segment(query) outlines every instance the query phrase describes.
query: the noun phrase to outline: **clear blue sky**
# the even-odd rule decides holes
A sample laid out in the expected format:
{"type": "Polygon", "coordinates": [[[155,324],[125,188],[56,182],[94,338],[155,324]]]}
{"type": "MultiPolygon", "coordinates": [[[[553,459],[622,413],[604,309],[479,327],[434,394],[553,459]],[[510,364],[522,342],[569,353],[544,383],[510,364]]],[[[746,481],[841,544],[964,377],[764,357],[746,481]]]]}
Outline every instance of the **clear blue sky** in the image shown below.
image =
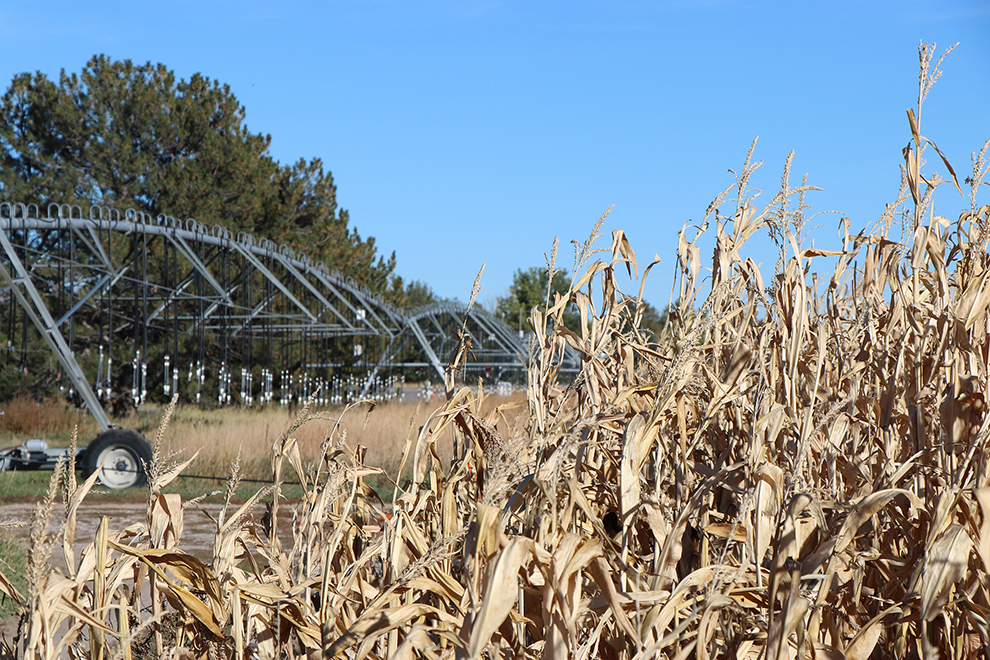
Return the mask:
{"type": "MultiPolygon", "coordinates": [[[[904,110],[916,103],[918,42],[961,43],[942,66],[945,72],[924,108],[922,133],[938,142],[962,178],[970,169],[970,157],[990,136],[990,2],[983,0],[834,1],[825,3],[697,0],[539,2],[374,0],[276,3],[241,0],[93,3],[1,0],[0,5],[0,79],[5,87],[16,72],[79,70],[93,54],[164,63],[184,78],[197,71],[229,85],[246,109],[249,129],[272,135],[272,156],[283,162],[320,156],[336,178],[339,202],[363,236],[374,236],[382,253],[396,252],[400,276],[425,281],[441,296],[466,299],[480,265],[487,262],[480,301],[490,304],[508,289],[514,270],[543,263],[555,235],[561,237],[561,265],[571,264],[570,239],[583,240],[603,210],[616,205],[604,229],[624,228],[642,261],[661,256],[647,296],[660,307],[667,302],[675,257],[676,233],[688,219],[700,220],[709,202],[731,181],[754,137],[759,136],[756,158],[765,162],[755,183],[773,196],[787,152],[794,149],[794,183],[805,173],[825,191],[810,196],[815,211],[835,209],[851,218],[855,230],[873,222],[897,191],[901,151],[910,137],[904,110]]],[[[817,244],[834,244],[838,215],[818,217],[817,244]]],[[[936,210],[954,220],[967,203],[945,189],[936,210]]],[[[759,240],[751,252],[769,278],[776,254],[759,240]]]]}

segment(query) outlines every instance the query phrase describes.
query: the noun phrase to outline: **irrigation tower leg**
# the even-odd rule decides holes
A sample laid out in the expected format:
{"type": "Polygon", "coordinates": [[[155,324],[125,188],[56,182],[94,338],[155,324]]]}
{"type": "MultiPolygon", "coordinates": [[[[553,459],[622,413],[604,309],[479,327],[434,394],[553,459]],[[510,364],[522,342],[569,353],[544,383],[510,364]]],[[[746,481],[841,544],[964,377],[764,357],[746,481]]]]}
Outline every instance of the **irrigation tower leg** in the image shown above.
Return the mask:
{"type": "Polygon", "coordinates": [[[0,231],[0,244],[12,264],[16,277],[11,275],[0,259],[0,276],[12,292],[19,304],[34,324],[63,368],[74,388],[83,399],[94,418],[104,431],[111,428],[110,421],[54,321],[41,296],[33,284],[28,273],[9,240],[5,231],[0,231]]]}

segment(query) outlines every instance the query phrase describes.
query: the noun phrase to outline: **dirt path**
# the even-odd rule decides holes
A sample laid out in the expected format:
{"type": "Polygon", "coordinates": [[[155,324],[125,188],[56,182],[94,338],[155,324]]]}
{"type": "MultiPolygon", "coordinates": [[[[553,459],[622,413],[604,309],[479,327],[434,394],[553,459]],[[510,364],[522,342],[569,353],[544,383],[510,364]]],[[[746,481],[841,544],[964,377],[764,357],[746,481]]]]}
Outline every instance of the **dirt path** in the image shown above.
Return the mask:
{"type": "MultiPolygon", "coordinates": [[[[117,531],[146,520],[146,506],[142,503],[94,503],[82,503],[77,514],[76,541],[74,548],[78,556],[82,549],[92,541],[102,516],[108,516],[110,531],[117,531]]],[[[216,527],[214,521],[223,505],[217,504],[204,504],[184,510],[184,526],[180,543],[181,549],[202,559],[206,559],[211,555],[216,527]]],[[[30,522],[36,507],[34,503],[0,504],[0,522],[7,521],[25,523],[23,527],[16,527],[11,530],[15,538],[27,547],[30,522]]],[[[51,529],[58,529],[64,522],[63,509],[58,504],[53,512],[51,529]]],[[[60,559],[62,553],[56,552],[52,561],[60,559]]],[[[60,570],[65,567],[55,563],[60,570]]],[[[255,514],[260,516],[261,511],[255,514]]]]}
{"type": "MultiPolygon", "coordinates": [[[[77,563],[85,546],[92,542],[102,516],[108,516],[110,531],[117,531],[146,520],[146,505],[142,503],[95,502],[82,504],[77,515],[76,539],[74,549],[77,563]]],[[[215,520],[222,506],[218,504],[205,504],[184,510],[184,525],[179,547],[184,551],[208,562],[211,558],[216,527],[215,520]]],[[[0,504],[0,522],[15,522],[24,524],[9,530],[12,536],[26,549],[29,545],[29,526],[37,505],[33,503],[18,503],[14,504],[0,504]]],[[[16,632],[17,624],[16,616],[0,619],[0,637],[11,643],[16,632]]],[[[66,570],[61,544],[57,543],[50,560],[53,566],[64,574],[66,570]]],[[[53,512],[50,529],[58,530],[64,522],[64,509],[58,502],[53,512]]],[[[254,516],[259,519],[264,512],[263,506],[255,509],[254,516]]],[[[283,535],[281,523],[279,537],[283,535]]],[[[279,522],[285,523],[288,516],[279,522]]]]}

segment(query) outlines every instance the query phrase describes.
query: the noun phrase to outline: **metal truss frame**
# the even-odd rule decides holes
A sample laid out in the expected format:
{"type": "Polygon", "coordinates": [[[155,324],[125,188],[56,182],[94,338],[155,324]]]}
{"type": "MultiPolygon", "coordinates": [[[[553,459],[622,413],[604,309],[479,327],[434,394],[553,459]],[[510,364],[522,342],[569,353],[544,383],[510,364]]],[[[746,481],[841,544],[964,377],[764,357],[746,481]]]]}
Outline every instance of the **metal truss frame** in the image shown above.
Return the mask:
{"type": "Polygon", "coordinates": [[[442,376],[458,330],[470,337],[471,349],[464,369],[495,377],[525,369],[529,359],[521,338],[499,319],[478,308],[456,303],[431,305],[410,311],[398,309],[357,282],[286,246],[199,222],[93,206],[86,215],[77,206],[49,205],[43,214],[36,205],[0,202],[0,304],[13,299],[42,337],[102,427],[110,425],[92,385],[103,364],[94,365],[94,346],[77,342],[77,320],[99,338],[101,362],[105,342],[109,359],[114,343],[146,365],[150,349],[191,360],[213,359],[227,368],[253,369],[263,362],[267,370],[306,369],[326,372],[341,368],[365,374],[367,382],[386,369],[427,368],[442,376]]]}

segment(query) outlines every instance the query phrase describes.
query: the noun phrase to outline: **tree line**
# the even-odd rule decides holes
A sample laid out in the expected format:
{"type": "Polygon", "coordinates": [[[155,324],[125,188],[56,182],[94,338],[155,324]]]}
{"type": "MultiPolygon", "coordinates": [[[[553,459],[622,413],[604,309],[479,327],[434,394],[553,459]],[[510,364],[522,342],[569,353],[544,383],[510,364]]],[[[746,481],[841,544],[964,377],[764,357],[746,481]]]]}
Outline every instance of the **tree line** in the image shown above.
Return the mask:
{"type": "Polygon", "coordinates": [[[137,64],[95,55],[78,74],[63,71],[56,81],[39,72],[16,75],[0,101],[0,199],[45,205],[52,203],[133,208],[152,215],[166,214],[183,220],[190,218],[263,237],[324,262],[400,306],[429,303],[436,297],[424,282],[405,283],[396,273],[396,255],[380,256],[373,237],[362,237],[350,223],[348,211],[338,207],[333,177],[318,157],[282,165],[270,155],[271,135],[250,132],[245,124],[246,112],[229,87],[198,73],[184,81],[162,64],[137,64]]]}
{"type": "MultiPolygon", "coordinates": [[[[283,165],[270,154],[271,136],[248,130],[245,109],[228,86],[198,73],[182,80],[164,64],[138,64],[97,54],[77,73],[62,71],[55,80],[40,72],[16,74],[0,100],[0,201],[33,203],[43,210],[50,204],[79,205],[85,214],[90,205],[139,210],[153,217],[163,214],[183,220],[189,218],[286,245],[350,277],[399,307],[413,307],[438,301],[428,283],[404,280],[396,272],[396,256],[379,254],[374,237],[363,237],[351,223],[348,211],[338,207],[334,178],[318,157],[283,165]]],[[[1,298],[0,348],[5,349],[0,372],[0,401],[21,394],[44,395],[57,386],[59,368],[36,333],[25,330],[26,321],[8,293],[1,298]]],[[[76,339],[83,351],[109,339],[99,334],[96,310],[80,309],[76,329],[89,335],[76,339]]]]}
{"type": "MultiPolygon", "coordinates": [[[[518,269],[513,276],[513,281],[507,293],[497,298],[494,312],[511,327],[527,333],[529,329],[528,319],[534,307],[546,312],[548,301],[552,306],[555,295],[565,296],[571,288],[572,280],[565,269],[556,270],[551,284],[548,268],[542,267],[531,267],[526,269],[518,269]]],[[[666,325],[670,305],[659,311],[649,303],[645,303],[640,328],[648,331],[658,338],[666,325]]],[[[580,314],[576,307],[572,304],[565,309],[562,320],[565,326],[579,334],[580,314]]]]}
{"type": "MultiPolygon", "coordinates": [[[[0,100],[0,201],[32,203],[43,209],[49,204],[96,205],[143,211],[153,217],[163,214],[183,220],[189,218],[286,245],[349,276],[399,307],[414,307],[439,301],[428,283],[404,280],[396,272],[396,254],[380,255],[373,237],[363,237],[351,224],[348,210],[338,208],[334,178],[319,158],[302,159],[290,164],[279,163],[270,153],[271,135],[252,132],[245,126],[246,111],[228,86],[198,73],[182,80],[163,64],[138,64],[97,54],[77,73],[61,72],[56,81],[40,72],[16,74],[0,100]]],[[[571,283],[566,272],[558,272],[550,284],[545,268],[518,269],[508,292],[497,300],[495,312],[510,326],[527,332],[530,309],[545,306],[548,295],[567,293],[571,283]]],[[[48,353],[42,345],[30,349],[24,336],[17,371],[13,370],[9,351],[0,380],[0,401],[27,390],[38,394],[50,388],[57,366],[40,367],[48,353]]],[[[15,332],[11,318],[6,332],[0,327],[0,340],[11,347],[15,332]]],[[[564,322],[576,330],[579,323],[577,309],[569,309],[564,322]]],[[[662,328],[662,316],[649,307],[647,324],[662,328]]]]}

